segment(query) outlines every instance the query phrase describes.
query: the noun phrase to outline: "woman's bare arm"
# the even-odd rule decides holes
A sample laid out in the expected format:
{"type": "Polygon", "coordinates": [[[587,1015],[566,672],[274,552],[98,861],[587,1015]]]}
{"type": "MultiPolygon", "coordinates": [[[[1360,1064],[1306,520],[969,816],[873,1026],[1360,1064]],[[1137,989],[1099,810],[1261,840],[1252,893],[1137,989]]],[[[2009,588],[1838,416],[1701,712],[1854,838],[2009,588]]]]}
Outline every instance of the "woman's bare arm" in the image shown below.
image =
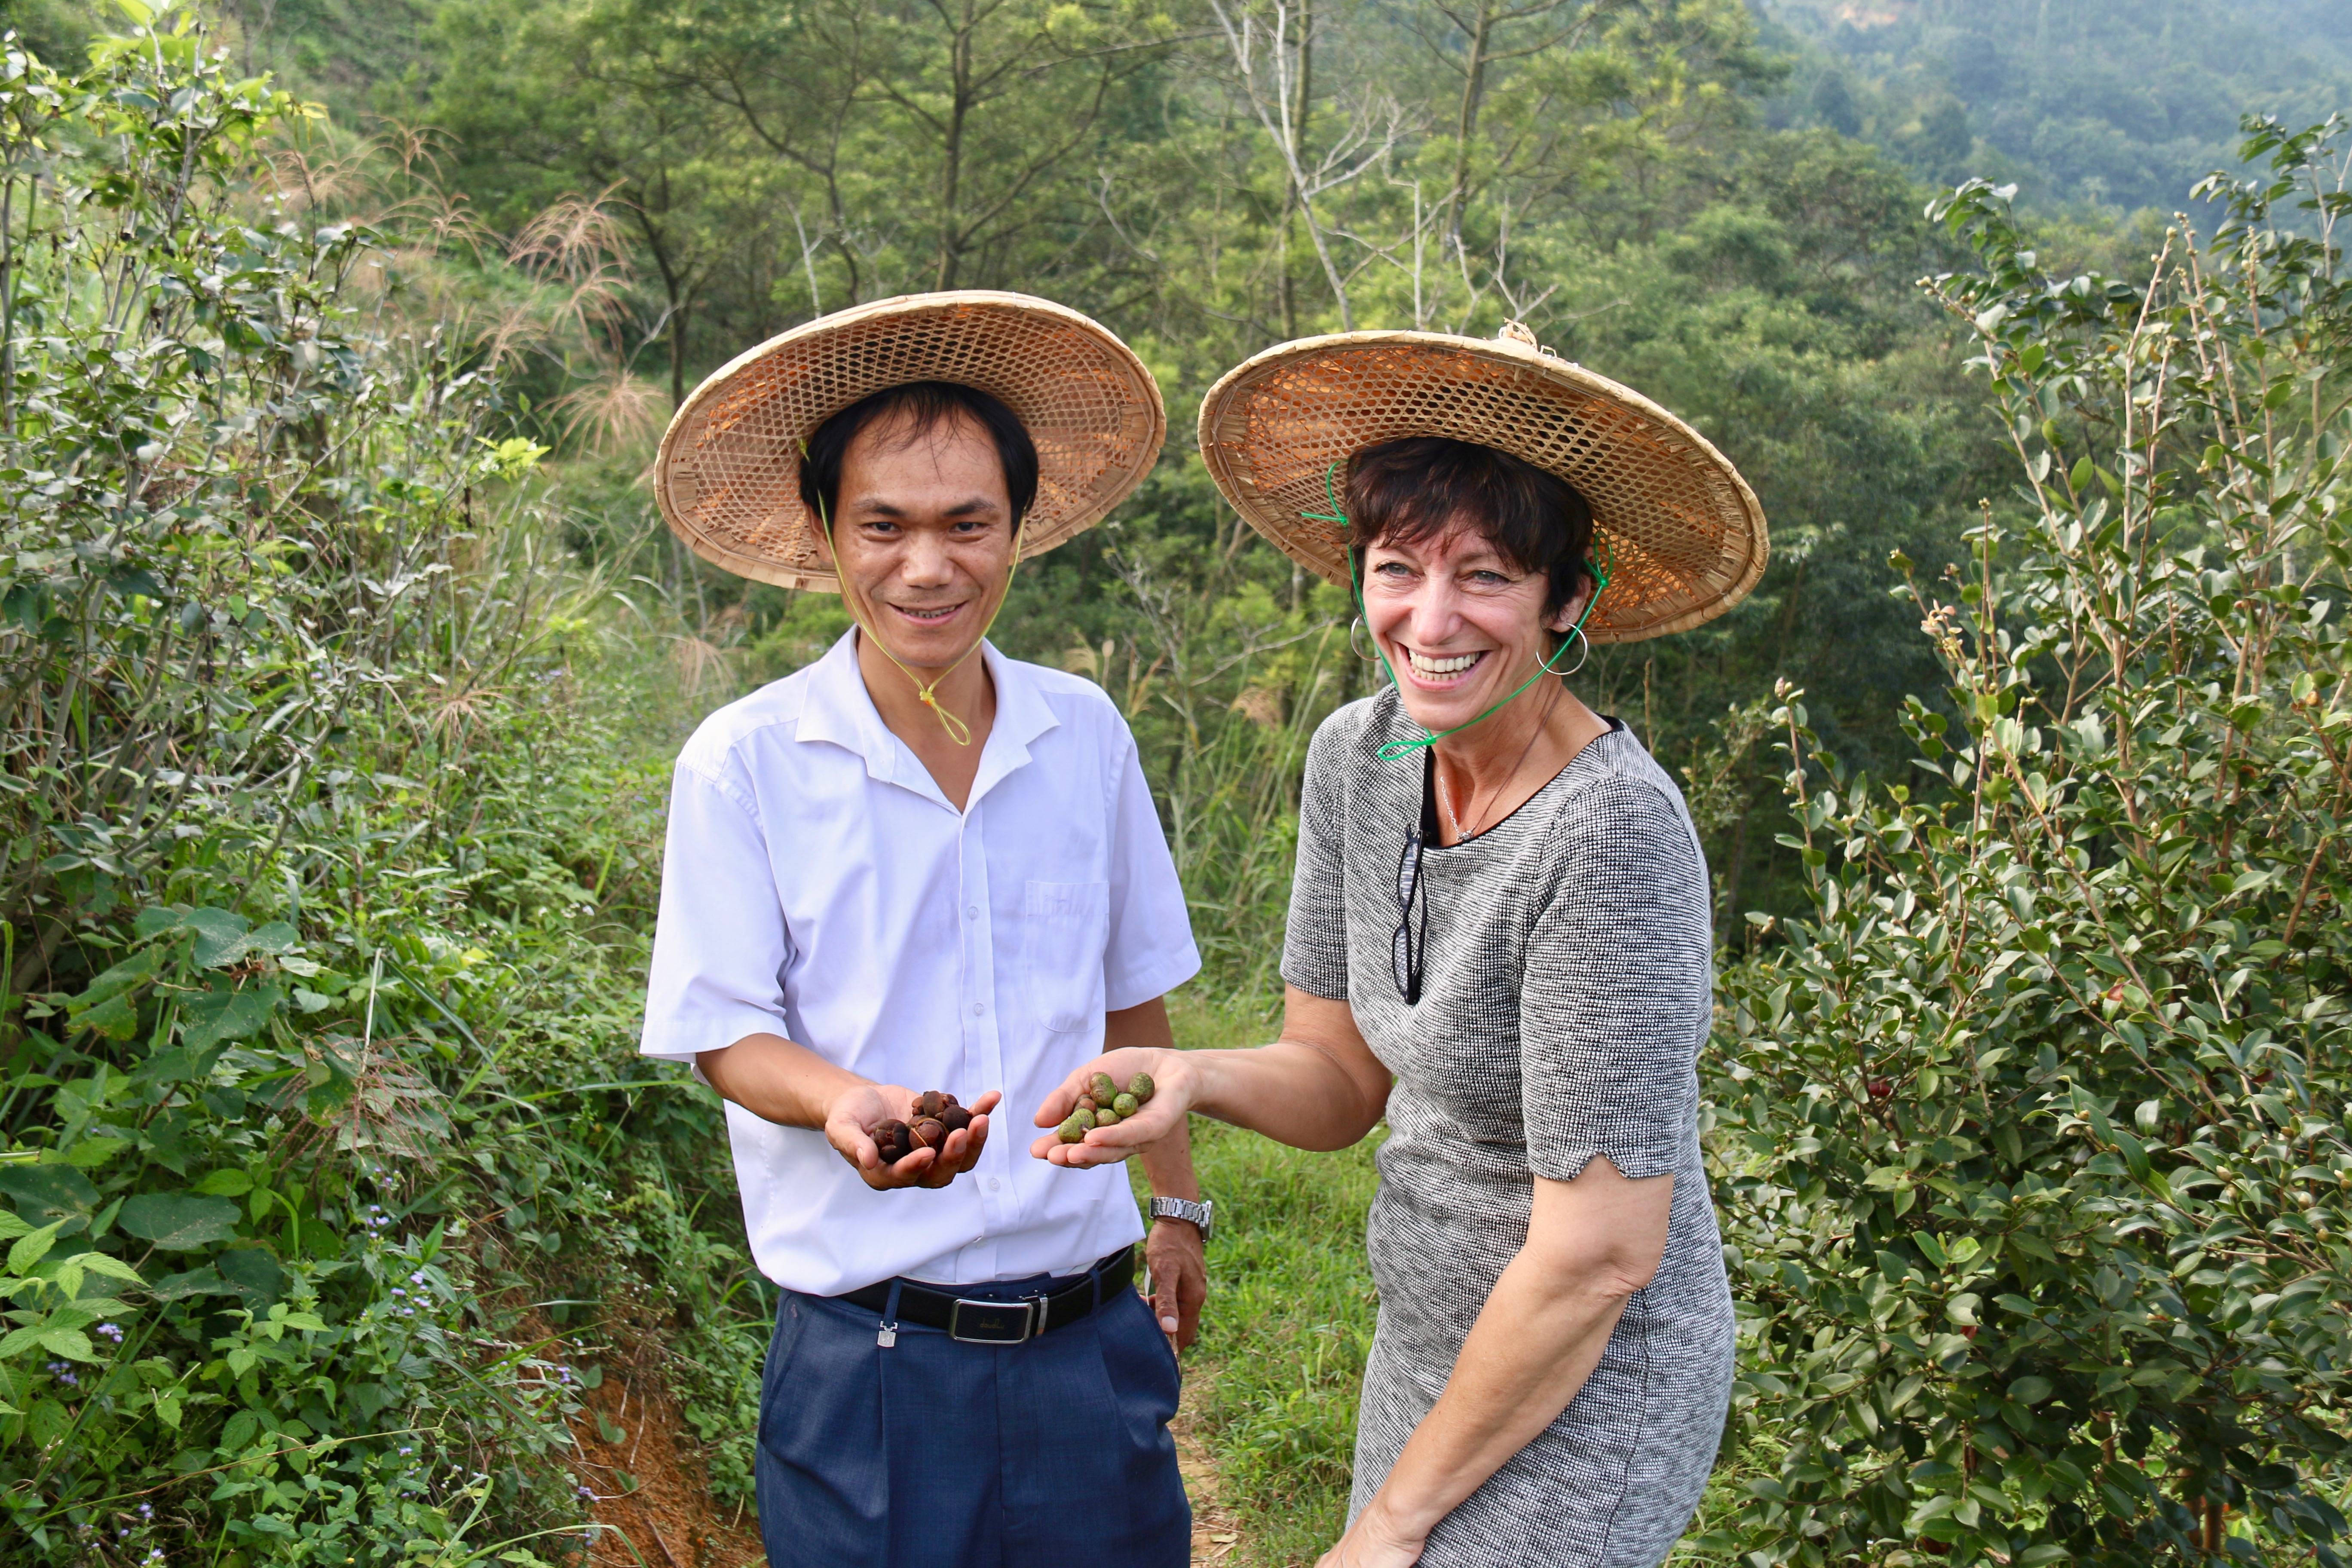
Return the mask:
{"type": "Polygon", "coordinates": [[[1051,1131],[1032,1143],[1034,1156],[1080,1168],[1121,1161],[1170,1135],[1188,1113],[1199,1112],[1305,1150],[1339,1150],[1360,1141],[1383,1116],[1391,1079],[1359,1032],[1348,1005],[1288,987],[1283,1026],[1276,1043],[1255,1048],[1218,1050],[1130,1048],[1109,1051],[1081,1067],[1051,1094],[1035,1114],[1036,1125],[1054,1129],[1065,1120],[1096,1072],[1106,1072],[1122,1088],[1139,1071],[1153,1078],[1156,1094],[1132,1119],[1088,1132],[1085,1142],[1064,1144],[1051,1131]]]}
{"type": "Polygon", "coordinates": [[[1333,1567],[1412,1562],[1431,1530],[1558,1416],[1591,1377],[1631,1295],[1646,1287],[1662,1261],[1668,1233],[1675,1177],[1670,1174],[1628,1181],[1606,1157],[1595,1157],[1573,1182],[1536,1178],[1528,1239],[1500,1277],[1463,1346],[1443,1394],[1412,1435],[1377,1495],[1325,1563],[1333,1567]]]}

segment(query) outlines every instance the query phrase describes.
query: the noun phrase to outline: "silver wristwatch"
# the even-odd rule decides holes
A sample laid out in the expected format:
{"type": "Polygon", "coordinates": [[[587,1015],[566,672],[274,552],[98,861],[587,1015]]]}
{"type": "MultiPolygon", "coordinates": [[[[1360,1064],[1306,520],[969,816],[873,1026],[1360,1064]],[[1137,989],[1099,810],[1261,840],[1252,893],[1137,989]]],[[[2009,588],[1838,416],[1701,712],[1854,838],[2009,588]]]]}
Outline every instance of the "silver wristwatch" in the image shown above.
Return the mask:
{"type": "Polygon", "coordinates": [[[1194,1202],[1175,1197],[1153,1196],[1150,1204],[1150,1214],[1154,1220],[1164,1217],[1182,1220],[1192,1224],[1197,1227],[1203,1241],[1208,1240],[1212,1232],[1213,1203],[1207,1201],[1194,1202]]]}

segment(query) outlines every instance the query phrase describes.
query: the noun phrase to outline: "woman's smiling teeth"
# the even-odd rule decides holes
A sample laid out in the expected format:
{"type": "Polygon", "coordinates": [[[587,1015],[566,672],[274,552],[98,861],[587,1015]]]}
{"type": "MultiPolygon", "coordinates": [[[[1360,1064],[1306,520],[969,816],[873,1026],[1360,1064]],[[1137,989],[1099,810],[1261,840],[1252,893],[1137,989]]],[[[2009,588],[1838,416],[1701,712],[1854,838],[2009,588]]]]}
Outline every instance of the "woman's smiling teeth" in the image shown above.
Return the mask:
{"type": "Polygon", "coordinates": [[[1413,673],[1426,678],[1442,679],[1467,671],[1484,657],[1484,651],[1434,658],[1409,647],[1406,650],[1413,673]]]}

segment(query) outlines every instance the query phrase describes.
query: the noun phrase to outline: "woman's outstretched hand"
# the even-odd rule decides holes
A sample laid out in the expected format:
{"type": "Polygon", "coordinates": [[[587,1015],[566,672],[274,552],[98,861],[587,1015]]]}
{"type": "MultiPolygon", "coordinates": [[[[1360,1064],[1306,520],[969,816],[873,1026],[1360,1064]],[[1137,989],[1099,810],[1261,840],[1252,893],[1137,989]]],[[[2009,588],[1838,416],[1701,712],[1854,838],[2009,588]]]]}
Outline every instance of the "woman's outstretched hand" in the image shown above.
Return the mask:
{"type": "Polygon", "coordinates": [[[1066,1167],[1082,1168],[1121,1162],[1182,1126],[1197,1089],[1197,1068],[1186,1059],[1188,1053],[1160,1048],[1131,1047],[1110,1051],[1084,1064],[1050,1092],[1034,1115],[1035,1125],[1051,1130],[1032,1142],[1032,1156],[1066,1167]],[[1154,1094],[1137,1112],[1113,1126],[1090,1130],[1082,1142],[1062,1143],[1057,1131],[1097,1072],[1108,1075],[1122,1089],[1139,1072],[1153,1079],[1154,1094]]]}

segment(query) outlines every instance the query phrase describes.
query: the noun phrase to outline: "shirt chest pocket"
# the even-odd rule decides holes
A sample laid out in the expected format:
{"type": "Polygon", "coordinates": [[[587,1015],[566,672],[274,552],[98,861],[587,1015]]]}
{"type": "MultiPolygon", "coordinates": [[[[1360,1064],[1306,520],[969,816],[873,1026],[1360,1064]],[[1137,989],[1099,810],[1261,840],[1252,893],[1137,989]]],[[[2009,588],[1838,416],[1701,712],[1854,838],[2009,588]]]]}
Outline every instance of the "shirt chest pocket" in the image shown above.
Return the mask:
{"type": "Polygon", "coordinates": [[[1107,882],[1060,883],[1032,880],[1025,882],[1022,927],[1024,972],[1033,1013],[1049,1032],[1077,1033],[1098,1027],[1104,1013],[1108,886],[1107,882]]]}

